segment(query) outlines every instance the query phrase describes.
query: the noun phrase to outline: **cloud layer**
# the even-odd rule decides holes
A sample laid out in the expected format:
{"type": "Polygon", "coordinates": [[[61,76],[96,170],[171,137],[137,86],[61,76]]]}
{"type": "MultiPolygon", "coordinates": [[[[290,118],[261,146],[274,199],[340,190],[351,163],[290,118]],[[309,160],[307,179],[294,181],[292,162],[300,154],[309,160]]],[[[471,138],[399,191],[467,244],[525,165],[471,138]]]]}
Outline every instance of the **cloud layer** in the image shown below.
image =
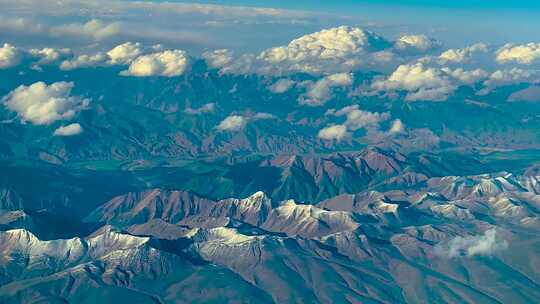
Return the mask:
{"type": "Polygon", "coordinates": [[[50,30],[51,35],[61,37],[66,36],[70,36],[88,38],[97,41],[103,40],[119,34],[120,30],[119,23],[106,23],[97,19],[93,19],[85,23],[73,23],[52,27],[50,30]]]}

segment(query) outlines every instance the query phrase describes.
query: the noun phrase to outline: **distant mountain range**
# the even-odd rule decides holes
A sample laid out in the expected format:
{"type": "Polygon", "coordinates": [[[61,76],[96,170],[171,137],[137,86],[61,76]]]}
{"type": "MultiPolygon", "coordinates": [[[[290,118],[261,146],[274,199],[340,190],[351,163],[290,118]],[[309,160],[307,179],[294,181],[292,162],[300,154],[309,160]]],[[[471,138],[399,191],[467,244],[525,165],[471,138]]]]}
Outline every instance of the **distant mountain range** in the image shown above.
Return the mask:
{"type": "MultiPolygon", "coordinates": [[[[368,145],[394,148],[404,152],[464,148],[534,149],[540,148],[538,134],[539,118],[534,114],[540,111],[540,103],[507,102],[507,97],[522,86],[516,85],[504,86],[485,96],[476,96],[476,100],[469,99],[471,93],[465,86],[446,102],[410,102],[365,96],[339,88],[334,89],[325,103],[318,106],[306,106],[298,103],[307,89],[294,87],[284,93],[276,94],[268,88],[280,78],[271,77],[219,74],[216,70],[208,69],[202,61],[197,61],[189,74],[173,78],[139,78],[118,76],[119,67],[102,67],[65,71],[47,66],[38,71],[28,68],[21,72],[17,69],[0,70],[0,77],[11,80],[0,84],[0,96],[4,96],[19,85],[28,85],[46,78],[48,84],[69,79],[75,84],[72,94],[90,99],[89,107],[79,113],[76,120],[84,130],[83,134],[67,137],[51,136],[60,123],[55,123],[47,126],[18,123],[18,117],[4,107],[0,107],[0,157],[4,159],[38,159],[55,163],[94,160],[128,160],[162,158],[184,158],[230,154],[279,153],[302,154],[357,150],[368,145]],[[329,114],[351,105],[358,105],[363,112],[388,114],[379,123],[352,130],[352,136],[339,140],[324,140],[317,137],[319,130],[329,125],[340,124],[346,119],[345,114],[339,115],[329,114]],[[242,131],[221,131],[215,127],[231,114],[243,117],[242,131]],[[404,130],[391,136],[386,133],[393,119],[399,119],[405,126],[404,130]]],[[[299,74],[290,77],[298,83],[317,80],[314,76],[299,74]]],[[[354,82],[360,84],[367,79],[373,78],[374,74],[355,73],[354,82]]]]}

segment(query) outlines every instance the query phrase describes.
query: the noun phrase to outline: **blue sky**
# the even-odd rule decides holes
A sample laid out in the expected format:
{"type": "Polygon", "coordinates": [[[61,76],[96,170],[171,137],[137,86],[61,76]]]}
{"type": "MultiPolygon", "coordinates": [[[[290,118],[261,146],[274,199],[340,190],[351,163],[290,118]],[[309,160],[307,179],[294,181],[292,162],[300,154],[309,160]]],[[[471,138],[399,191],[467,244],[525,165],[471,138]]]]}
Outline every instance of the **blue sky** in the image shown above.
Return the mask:
{"type": "MultiPolygon", "coordinates": [[[[210,3],[224,5],[234,5],[257,6],[303,9],[334,9],[347,8],[365,5],[400,6],[404,6],[430,8],[454,8],[474,10],[492,9],[511,10],[521,10],[540,9],[540,1],[532,0],[509,1],[507,0],[417,0],[352,0],[326,1],[301,0],[289,1],[261,0],[253,0],[249,1],[243,0],[194,0],[196,1],[175,1],[177,2],[210,3]]],[[[176,2],[173,0],[166,0],[170,2],[176,2]]]]}

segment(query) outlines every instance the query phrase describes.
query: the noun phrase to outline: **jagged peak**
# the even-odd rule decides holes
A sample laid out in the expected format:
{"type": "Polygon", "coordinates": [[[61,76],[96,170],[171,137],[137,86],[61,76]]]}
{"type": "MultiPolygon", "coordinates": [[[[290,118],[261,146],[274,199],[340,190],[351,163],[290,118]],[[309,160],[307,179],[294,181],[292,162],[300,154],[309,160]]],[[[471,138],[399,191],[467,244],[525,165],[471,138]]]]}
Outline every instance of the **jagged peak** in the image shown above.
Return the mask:
{"type": "Polygon", "coordinates": [[[310,219],[320,220],[321,219],[352,219],[352,215],[350,212],[342,211],[332,211],[323,209],[313,205],[307,204],[298,204],[293,200],[287,200],[274,210],[279,216],[288,217],[294,217],[301,222],[310,219]]]}
{"type": "Polygon", "coordinates": [[[0,233],[0,242],[2,242],[4,249],[23,253],[31,257],[30,258],[42,256],[54,257],[60,259],[67,259],[71,260],[76,259],[84,254],[85,251],[82,239],[78,238],[49,240],[50,241],[41,240],[31,232],[25,229],[15,229],[0,233]]]}
{"type": "Polygon", "coordinates": [[[262,191],[257,191],[250,196],[245,199],[253,200],[256,200],[269,199],[267,195],[262,191]]]}
{"type": "Polygon", "coordinates": [[[13,229],[2,232],[0,232],[0,235],[3,234],[9,237],[18,239],[19,241],[23,241],[27,243],[40,241],[32,232],[26,229],[20,228],[18,229],[13,229]]]}
{"type": "Polygon", "coordinates": [[[199,242],[216,242],[223,243],[228,245],[232,245],[241,244],[254,241],[261,238],[261,236],[251,236],[240,233],[236,228],[220,227],[209,229],[199,229],[190,237],[199,242]]]}
{"type": "Polygon", "coordinates": [[[96,237],[103,234],[114,233],[122,233],[122,230],[112,225],[106,224],[108,225],[104,225],[98,229],[88,236],[88,238],[91,238],[96,237]]]}
{"type": "Polygon", "coordinates": [[[111,225],[105,225],[90,236],[86,240],[90,247],[104,251],[111,248],[124,249],[130,248],[139,247],[145,244],[150,241],[150,237],[144,237],[132,235],[126,232],[124,232],[111,225]]]}

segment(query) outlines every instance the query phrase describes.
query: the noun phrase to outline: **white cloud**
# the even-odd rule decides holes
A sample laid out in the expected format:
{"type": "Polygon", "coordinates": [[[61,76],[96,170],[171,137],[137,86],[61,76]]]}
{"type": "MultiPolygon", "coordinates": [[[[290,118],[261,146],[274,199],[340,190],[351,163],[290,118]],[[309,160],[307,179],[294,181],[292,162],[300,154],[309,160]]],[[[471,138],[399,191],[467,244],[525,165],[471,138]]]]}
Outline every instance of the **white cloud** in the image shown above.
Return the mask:
{"type": "Polygon", "coordinates": [[[444,87],[430,88],[422,88],[416,91],[409,93],[406,97],[406,101],[419,101],[423,100],[432,101],[443,101],[447,100],[449,95],[450,95],[454,92],[456,88],[452,86],[442,86],[444,87]]]}
{"type": "Polygon", "coordinates": [[[234,60],[230,62],[230,64],[224,66],[220,69],[220,73],[225,74],[248,74],[256,72],[254,67],[259,64],[257,60],[255,55],[251,54],[243,54],[243,55],[234,60]]]}
{"type": "Polygon", "coordinates": [[[471,85],[476,83],[489,77],[489,73],[481,69],[477,69],[468,71],[461,68],[458,68],[453,70],[446,67],[441,69],[444,72],[453,78],[458,81],[459,84],[464,84],[471,85]]]}
{"type": "Polygon", "coordinates": [[[90,101],[77,96],[71,96],[70,94],[74,84],[70,82],[58,82],[48,85],[43,82],[37,82],[29,86],[20,86],[5,96],[2,100],[6,107],[10,110],[18,113],[22,121],[28,121],[37,125],[47,125],[59,120],[72,119],[77,112],[87,107],[90,101]]]}
{"type": "Polygon", "coordinates": [[[225,49],[218,49],[220,50],[216,50],[209,52],[204,52],[202,55],[209,67],[214,68],[222,68],[226,66],[231,64],[233,60],[233,55],[232,51],[225,49]]]}
{"type": "Polygon", "coordinates": [[[29,53],[33,56],[39,58],[38,64],[46,64],[61,60],[62,58],[67,56],[71,54],[71,50],[67,48],[60,49],[48,48],[44,48],[40,49],[33,49],[29,50],[29,53]]]}
{"type": "Polygon", "coordinates": [[[540,102],[540,87],[538,86],[531,86],[527,88],[513,93],[509,96],[508,101],[512,102],[516,101],[533,102],[540,102]]]}
{"type": "Polygon", "coordinates": [[[319,80],[313,84],[309,85],[308,91],[306,92],[305,96],[300,97],[299,102],[302,104],[313,106],[318,106],[322,105],[332,98],[332,88],[352,86],[353,81],[351,73],[337,73],[325,77],[319,80]]]}
{"type": "Polygon", "coordinates": [[[332,140],[334,139],[339,141],[351,135],[350,131],[354,132],[355,131],[362,128],[367,128],[368,130],[375,130],[379,128],[379,123],[389,119],[390,115],[387,113],[379,113],[360,110],[358,105],[351,105],[338,110],[332,109],[326,111],[325,115],[342,116],[346,116],[346,121],[342,124],[334,125],[321,129],[318,134],[319,139],[332,140]]]}
{"type": "Polygon", "coordinates": [[[488,93],[494,89],[500,86],[515,84],[524,83],[528,82],[531,83],[539,83],[539,74],[537,71],[518,69],[520,68],[511,68],[513,69],[499,70],[492,73],[487,80],[484,81],[484,86],[485,88],[476,93],[479,95],[483,95],[488,93]]]}
{"type": "Polygon", "coordinates": [[[109,63],[114,65],[119,64],[128,64],[132,62],[137,57],[142,54],[141,44],[139,43],[126,42],[115,47],[106,53],[109,58],[109,63]]]}
{"type": "Polygon", "coordinates": [[[120,34],[120,24],[116,22],[112,23],[106,23],[97,19],[93,19],[85,23],[74,23],[61,25],[50,28],[50,34],[57,37],[70,36],[78,38],[88,38],[92,39],[96,41],[100,41],[111,37],[120,34]]]}
{"type": "Polygon", "coordinates": [[[538,82],[538,73],[535,71],[515,68],[506,70],[500,70],[490,73],[482,69],[466,70],[459,68],[454,69],[447,67],[430,67],[426,64],[422,62],[400,65],[388,78],[377,78],[372,82],[371,87],[375,92],[384,93],[399,91],[407,91],[405,99],[409,101],[425,100],[436,101],[445,101],[460,85],[472,85],[481,82],[485,85],[483,89],[477,92],[478,95],[486,94],[498,86],[512,84],[527,82],[538,82]]]}
{"type": "Polygon", "coordinates": [[[281,94],[286,92],[293,87],[296,83],[295,81],[288,79],[280,79],[268,87],[269,90],[273,93],[277,94],[281,94]]]}
{"type": "Polygon", "coordinates": [[[16,65],[20,62],[21,58],[21,54],[19,50],[15,47],[7,43],[5,43],[0,49],[0,69],[4,69],[12,67],[16,65]]]}
{"type": "Polygon", "coordinates": [[[372,83],[372,88],[377,91],[390,91],[403,90],[409,92],[406,97],[406,100],[411,101],[422,100],[441,101],[446,100],[451,93],[453,93],[456,88],[444,72],[438,69],[427,67],[422,63],[410,64],[400,65],[387,79],[377,80],[372,83]]]}
{"type": "Polygon", "coordinates": [[[125,65],[131,63],[143,53],[143,50],[140,43],[127,42],[116,46],[106,53],[99,52],[93,55],[85,54],[80,55],[62,62],[60,66],[61,70],[71,70],[81,68],[93,67],[111,65],[125,65]]]}
{"type": "Polygon", "coordinates": [[[441,43],[433,38],[430,38],[424,35],[406,35],[399,38],[395,44],[395,48],[401,51],[413,53],[419,53],[431,51],[437,49],[441,47],[441,43]]]}
{"type": "Polygon", "coordinates": [[[190,108],[186,108],[185,113],[193,115],[196,115],[201,114],[214,112],[215,108],[215,103],[208,103],[201,106],[201,107],[196,109],[190,108]]]}
{"type": "Polygon", "coordinates": [[[522,64],[531,64],[537,61],[540,61],[540,43],[530,43],[526,44],[518,45],[511,44],[507,44],[497,50],[496,54],[496,58],[497,62],[501,64],[511,62],[516,62],[522,64]]]}
{"type": "Polygon", "coordinates": [[[368,57],[373,53],[389,47],[390,43],[374,33],[359,28],[344,26],[332,28],[306,35],[291,41],[287,46],[281,46],[268,49],[262,52],[257,56],[244,56],[238,59],[242,64],[234,62],[224,68],[222,72],[235,73],[244,73],[248,71],[263,74],[279,75],[300,72],[315,74],[329,74],[350,71],[358,67],[363,63],[368,64],[372,61],[368,57]]]}
{"type": "Polygon", "coordinates": [[[364,127],[373,126],[377,126],[381,122],[386,120],[390,117],[388,113],[381,113],[371,112],[360,110],[358,105],[351,105],[343,108],[337,111],[327,111],[327,114],[338,116],[346,116],[346,120],[344,124],[348,129],[354,131],[364,127]]]}
{"type": "Polygon", "coordinates": [[[318,137],[324,140],[335,140],[339,141],[343,139],[349,135],[346,126],[342,125],[334,125],[321,129],[318,133],[318,137]]]}
{"type": "Polygon", "coordinates": [[[461,63],[469,61],[475,53],[486,53],[488,50],[487,45],[482,43],[478,43],[468,47],[460,49],[450,49],[445,51],[438,56],[439,60],[443,63],[452,62],[457,63],[461,63]]]}
{"type": "Polygon", "coordinates": [[[278,118],[274,115],[269,113],[263,112],[259,112],[252,116],[252,119],[257,120],[262,120],[274,119],[278,118]]]}
{"type": "Polygon", "coordinates": [[[65,70],[71,70],[80,68],[100,66],[105,64],[108,59],[107,55],[102,53],[98,53],[93,55],[80,55],[74,58],[68,60],[64,60],[60,65],[60,69],[65,70]]]}
{"type": "Polygon", "coordinates": [[[356,54],[363,51],[367,48],[372,48],[371,44],[378,39],[382,39],[369,32],[356,28],[342,26],[335,28],[327,29],[303,36],[290,42],[288,46],[278,47],[267,50],[262,53],[261,57],[270,62],[297,61],[297,62],[309,59],[333,59],[346,57],[351,54],[356,54]]]}
{"type": "Polygon", "coordinates": [[[392,124],[389,130],[388,129],[388,134],[391,135],[401,134],[405,132],[406,128],[403,122],[399,119],[395,119],[392,123],[392,124]]]}
{"type": "Polygon", "coordinates": [[[68,136],[72,136],[80,134],[83,132],[83,129],[79,123],[74,123],[68,125],[59,127],[55,130],[53,135],[56,136],[61,136],[63,137],[68,136]]]}
{"type": "Polygon", "coordinates": [[[235,115],[230,115],[222,121],[220,123],[217,127],[218,130],[225,131],[238,131],[244,128],[246,124],[246,120],[243,116],[235,115]]]}
{"type": "Polygon", "coordinates": [[[140,56],[134,60],[126,71],[121,72],[121,75],[128,76],[144,77],[149,76],[159,76],[172,77],[181,75],[185,72],[189,65],[189,61],[187,53],[182,50],[168,50],[166,51],[140,56]]]}
{"type": "Polygon", "coordinates": [[[437,254],[451,258],[462,256],[466,256],[470,257],[478,255],[483,256],[489,256],[497,252],[508,248],[508,242],[505,240],[498,237],[496,229],[492,229],[485,231],[484,235],[468,236],[464,237],[458,236],[448,242],[448,244],[443,244],[435,246],[435,251],[437,254]]]}

